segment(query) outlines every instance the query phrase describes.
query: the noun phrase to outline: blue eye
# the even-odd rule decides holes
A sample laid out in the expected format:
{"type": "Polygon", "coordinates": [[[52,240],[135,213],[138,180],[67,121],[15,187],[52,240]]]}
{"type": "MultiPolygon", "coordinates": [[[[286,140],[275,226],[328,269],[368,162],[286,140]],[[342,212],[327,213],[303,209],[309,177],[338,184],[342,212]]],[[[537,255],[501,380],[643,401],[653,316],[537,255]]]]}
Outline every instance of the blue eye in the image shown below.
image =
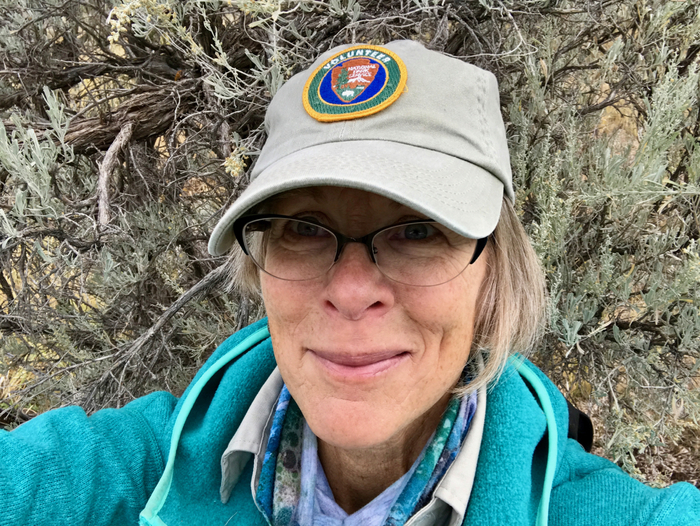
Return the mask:
{"type": "Polygon", "coordinates": [[[309,237],[317,236],[321,230],[318,226],[308,223],[299,222],[295,222],[292,227],[295,233],[302,236],[309,237]]]}
{"type": "Polygon", "coordinates": [[[425,239],[430,236],[433,232],[434,228],[429,225],[425,224],[415,224],[411,225],[407,225],[404,229],[403,236],[408,240],[421,240],[425,239]]]}
{"type": "Polygon", "coordinates": [[[314,239],[332,237],[332,234],[322,226],[313,223],[305,221],[306,217],[300,220],[288,220],[285,228],[289,234],[303,238],[314,239]]]}

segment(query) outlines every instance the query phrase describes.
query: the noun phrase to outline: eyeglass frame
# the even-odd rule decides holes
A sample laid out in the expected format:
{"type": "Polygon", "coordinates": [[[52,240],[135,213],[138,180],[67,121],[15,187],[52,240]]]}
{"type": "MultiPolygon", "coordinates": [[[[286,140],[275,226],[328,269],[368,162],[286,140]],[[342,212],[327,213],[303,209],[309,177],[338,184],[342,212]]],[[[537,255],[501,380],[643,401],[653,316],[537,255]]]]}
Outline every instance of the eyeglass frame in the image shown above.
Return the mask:
{"type": "MultiPolygon", "coordinates": [[[[325,272],[327,272],[337,263],[344,248],[348,243],[360,243],[366,247],[371,260],[385,276],[376,260],[373,244],[374,238],[382,232],[396,227],[417,224],[440,223],[432,219],[414,220],[385,226],[358,238],[348,236],[322,223],[309,219],[277,214],[256,214],[238,217],[233,223],[232,228],[237,241],[246,255],[250,257],[259,268],[276,279],[289,280],[270,274],[254,259],[248,251],[243,234],[244,227],[251,222],[267,219],[287,219],[300,221],[320,227],[328,231],[335,236],[337,244],[336,253],[333,262],[325,272]]],[[[460,275],[468,266],[473,264],[481,254],[486,246],[489,236],[476,239],[476,245],[471,259],[462,271],[448,281],[450,281],[460,275]]],[[[293,281],[308,281],[316,278],[308,278],[303,280],[290,280],[293,281]]],[[[421,285],[424,286],[438,286],[437,285],[421,285]]]]}

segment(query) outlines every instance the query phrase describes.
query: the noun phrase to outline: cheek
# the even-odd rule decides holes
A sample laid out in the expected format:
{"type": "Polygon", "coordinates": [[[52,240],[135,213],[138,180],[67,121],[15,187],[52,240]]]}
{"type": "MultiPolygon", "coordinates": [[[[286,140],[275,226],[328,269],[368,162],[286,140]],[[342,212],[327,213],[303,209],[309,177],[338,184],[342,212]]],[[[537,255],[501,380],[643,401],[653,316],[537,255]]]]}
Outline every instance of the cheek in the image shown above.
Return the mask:
{"type": "Polygon", "coordinates": [[[275,332],[287,334],[293,333],[308,318],[312,304],[309,295],[309,287],[299,287],[297,283],[280,280],[263,274],[261,278],[261,290],[264,304],[271,328],[275,326],[275,332]]]}
{"type": "MultiPolygon", "coordinates": [[[[456,381],[470,354],[478,306],[477,303],[481,284],[485,276],[486,266],[477,264],[467,269],[467,272],[456,279],[439,287],[427,288],[405,299],[403,303],[415,306],[409,313],[415,323],[424,329],[423,333],[425,340],[426,355],[424,359],[429,360],[445,377],[456,381]]],[[[434,368],[432,374],[436,374],[434,368]]]]}
{"type": "Polygon", "coordinates": [[[476,294],[472,296],[460,283],[455,282],[449,285],[412,292],[409,297],[402,298],[401,304],[412,306],[406,309],[406,313],[410,320],[410,326],[418,328],[422,342],[423,352],[418,356],[413,378],[408,378],[406,388],[413,386],[411,390],[423,397],[437,399],[456,384],[469,357],[473,335],[475,314],[476,294]]]}
{"type": "Polygon", "coordinates": [[[470,280],[458,278],[441,286],[408,291],[399,300],[412,320],[430,333],[442,338],[449,337],[453,334],[471,334],[473,330],[473,323],[475,319],[479,286],[470,280]]]}
{"type": "Polygon", "coordinates": [[[303,349],[300,343],[309,339],[319,330],[319,317],[314,315],[314,304],[313,299],[318,293],[311,284],[300,287],[298,283],[279,280],[263,274],[261,278],[261,289],[276,359],[286,383],[299,385],[307,382],[302,370],[303,362],[303,349]]]}
{"type": "Polygon", "coordinates": [[[285,344],[291,342],[302,324],[305,316],[303,309],[305,303],[302,298],[298,297],[298,292],[284,282],[262,274],[261,279],[261,290],[274,350],[278,363],[283,362],[288,353],[285,349],[285,344]]]}

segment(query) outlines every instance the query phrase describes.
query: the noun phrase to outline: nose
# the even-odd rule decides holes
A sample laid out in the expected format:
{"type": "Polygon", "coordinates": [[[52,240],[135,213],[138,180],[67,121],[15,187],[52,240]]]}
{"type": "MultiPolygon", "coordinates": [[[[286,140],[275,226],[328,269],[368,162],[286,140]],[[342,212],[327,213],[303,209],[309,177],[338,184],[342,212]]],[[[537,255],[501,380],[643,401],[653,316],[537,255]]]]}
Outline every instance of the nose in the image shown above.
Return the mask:
{"type": "Polygon", "coordinates": [[[389,281],[379,270],[369,257],[368,250],[362,243],[349,243],[344,247],[339,259],[327,274],[324,295],[325,308],[334,315],[338,315],[347,320],[357,321],[367,317],[379,317],[386,313],[394,305],[394,298],[393,289],[389,281]]]}

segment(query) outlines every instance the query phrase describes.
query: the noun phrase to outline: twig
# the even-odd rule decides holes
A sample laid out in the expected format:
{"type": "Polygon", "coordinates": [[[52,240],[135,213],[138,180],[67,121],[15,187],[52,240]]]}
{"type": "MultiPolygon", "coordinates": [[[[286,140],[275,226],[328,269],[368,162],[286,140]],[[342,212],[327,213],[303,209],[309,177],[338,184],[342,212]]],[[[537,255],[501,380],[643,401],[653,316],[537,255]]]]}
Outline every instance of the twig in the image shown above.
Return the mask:
{"type": "Polygon", "coordinates": [[[97,189],[98,205],[98,220],[101,226],[106,226],[110,220],[109,205],[109,185],[112,173],[118,164],[119,154],[124,146],[128,143],[131,138],[133,130],[133,122],[127,122],[121,129],[119,133],[107,151],[105,156],[99,168],[99,173],[97,189]]]}
{"type": "Polygon", "coordinates": [[[206,293],[224,279],[228,274],[228,268],[227,264],[223,264],[209,273],[195,285],[186,292],[171,305],[158,319],[155,324],[151,327],[133,343],[126,354],[129,360],[141,350],[145,344],[149,342],[156,334],[183,306],[195,297],[206,293]]]}

